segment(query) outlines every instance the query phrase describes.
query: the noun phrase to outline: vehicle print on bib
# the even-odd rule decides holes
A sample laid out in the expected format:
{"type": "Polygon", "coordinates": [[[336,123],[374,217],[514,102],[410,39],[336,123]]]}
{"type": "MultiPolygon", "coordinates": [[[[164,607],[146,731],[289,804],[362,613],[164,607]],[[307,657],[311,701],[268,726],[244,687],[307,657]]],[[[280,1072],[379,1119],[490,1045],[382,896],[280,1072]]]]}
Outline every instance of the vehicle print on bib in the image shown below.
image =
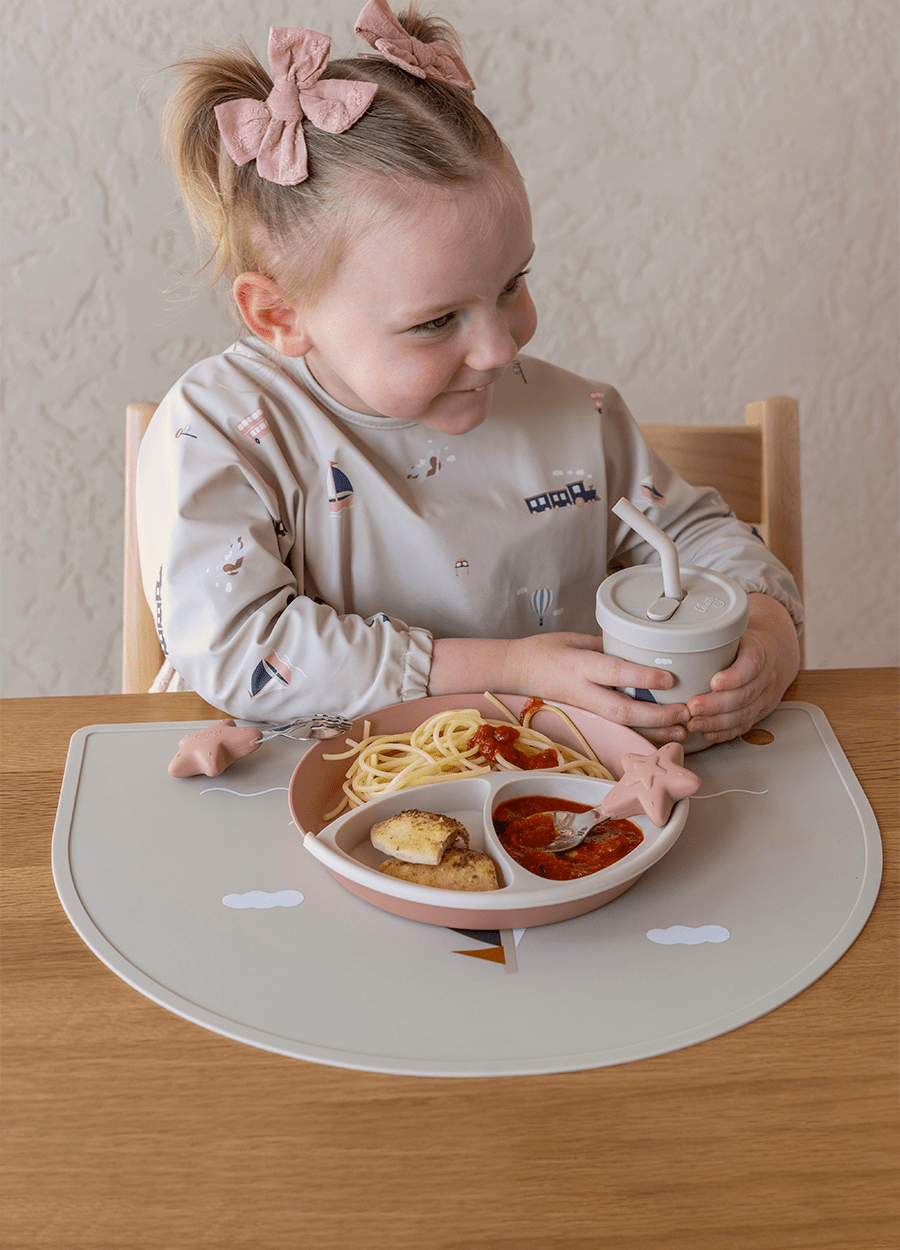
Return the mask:
{"type": "MultiPolygon", "coordinates": [[[[597,491],[590,481],[589,477],[581,476],[568,485],[558,485],[540,493],[525,498],[525,503],[530,513],[534,515],[549,511],[571,507],[582,507],[589,503],[599,502],[597,491]]],[[[554,475],[563,476],[567,471],[574,476],[575,471],[553,470],[554,475]]]]}
{"type": "Polygon", "coordinates": [[[237,432],[257,444],[261,443],[261,439],[272,432],[260,407],[239,421],[237,425],[237,432]]]}
{"type": "Polygon", "coordinates": [[[470,567],[468,560],[463,558],[464,559],[458,559],[455,563],[455,574],[458,578],[461,575],[468,575],[470,567]]]}
{"type": "Polygon", "coordinates": [[[329,462],[328,475],[328,500],[329,510],[334,516],[353,505],[354,494],[353,486],[346,474],[333,462],[329,462]]]}

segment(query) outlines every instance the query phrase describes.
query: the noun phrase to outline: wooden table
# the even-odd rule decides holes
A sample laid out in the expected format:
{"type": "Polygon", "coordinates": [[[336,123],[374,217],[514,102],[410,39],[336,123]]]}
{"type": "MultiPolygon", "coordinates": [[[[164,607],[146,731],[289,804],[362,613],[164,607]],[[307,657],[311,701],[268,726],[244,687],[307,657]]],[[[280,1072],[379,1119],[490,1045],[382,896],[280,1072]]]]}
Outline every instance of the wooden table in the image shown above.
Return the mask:
{"type": "Polygon", "coordinates": [[[57,900],[50,872],[50,839],[69,737],[81,725],[207,718],[213,712],[193,695],[7,700],[2,704],[3,865],[3,1245],[31,1250],[161,1250],[295,1248],[318,1250],[798,1250],[863,1250],[896,1246],[897,1046],[898,675],[896,669],[803,672],[788,695],[823,707],[872,805],[885,843],[885,881],[869,923],[842,961],[797,998],[744,1028],[684,1050],[616,1067],[541,1077],[448,1080],[377,1075],[318,1066],[233,1043],[165,1011],[124,984],[81,943],[57,900]]]}

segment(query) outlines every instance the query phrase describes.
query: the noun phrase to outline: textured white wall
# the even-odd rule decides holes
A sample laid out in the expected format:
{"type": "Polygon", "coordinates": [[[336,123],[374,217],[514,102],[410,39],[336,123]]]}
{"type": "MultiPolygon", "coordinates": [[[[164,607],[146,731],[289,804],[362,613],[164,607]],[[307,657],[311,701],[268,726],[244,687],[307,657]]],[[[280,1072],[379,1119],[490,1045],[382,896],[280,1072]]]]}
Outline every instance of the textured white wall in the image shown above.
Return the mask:
{"type": "MultiPolygon", "coordinates": [[[[531,285],[543,320],[531,351],[619,386],[639,421],[741,421],[745,401],[782,392],[801,400],[809,666],[831,667],[897,663],[897,287],[897,5],[888,0],[488,0],[433,0],[463,34],[480,102],[513,148],[533,196],[538,247],[531,285]]],[[[9,695],[100,693],[119,688],[123,410],[127,399],[159,397],[190,362],[225,345],[232,325],[214,296],[166,296],[190,252],[186,224],[158,155],[157,118],[162,89],[155,70],[196,44],[244,34],[263,58],[269,24],[305,25],[331,34],[338,55],[360,48],[351,30],[363,0],[319,0],[272,9],[271,0],[149,0],[126,9],[111,0],[7,0],[4,95],[5,295],[3,693],[9,695]]]]}

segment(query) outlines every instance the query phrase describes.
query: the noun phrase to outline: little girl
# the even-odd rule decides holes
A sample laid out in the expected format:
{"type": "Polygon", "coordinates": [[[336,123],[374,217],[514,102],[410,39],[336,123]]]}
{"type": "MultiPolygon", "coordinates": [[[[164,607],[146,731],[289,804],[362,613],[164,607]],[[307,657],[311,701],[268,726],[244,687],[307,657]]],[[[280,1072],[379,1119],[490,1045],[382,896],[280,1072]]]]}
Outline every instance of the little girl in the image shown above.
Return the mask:
{"type": "Polygon", "coordinates": [[[230,349],[191,368],[162,402],[142,443],[137,518],[144,585],[167,660],[182,679],[214,705],[237,717],[280,724],[305,712],[334,711],[354,716],[400,700],[489,689],[561,700],[637,728],[656,742],[682,740],[688,730],[721,742],[744,732],[773,709],[798,669],[799,595],[791,575],[713,491],[690,487],[649,451],[617,391],[522,354],[537,325],[526,277],[534,249],[528,201],[516,163],[472,98],[474,89],[450,29],[410,13],[398,20],[382,0],[369,0],[356,29],[376,52],[329,62],[329,38],[307,30],[272,29],[268,73],[244,47],[184,62],[166,117],[174,165],[195,226],[213,240],[217,275],[228,274],[245,329],[230,349]],[[611,570],[657,557],[609,508],[625,495],[677,542],[681,562],[725,571],[748,590],[752,614],[735,663],[688,705],[633,701],[615,687],[666,689],[672,675],[605,656],[594,618],[595,589],[611,570]]]}

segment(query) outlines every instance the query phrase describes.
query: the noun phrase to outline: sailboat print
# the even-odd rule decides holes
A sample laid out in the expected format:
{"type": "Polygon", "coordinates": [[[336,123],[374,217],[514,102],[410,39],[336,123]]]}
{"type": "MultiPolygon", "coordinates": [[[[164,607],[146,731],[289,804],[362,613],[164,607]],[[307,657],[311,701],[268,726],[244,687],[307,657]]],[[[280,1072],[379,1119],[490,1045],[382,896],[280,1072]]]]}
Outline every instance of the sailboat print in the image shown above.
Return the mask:
{"type": "Polygon", "coordinates": [[[329,509],[331,513],[336,514],[352,505],[354,493],[352,484],[346,474],[333,462],[329,462],[328,481],[328,493],[329,509]]]}
{"type": "Polygon", "coordinates": [[[289,686],[291,679],[291,670],[290,665],[281,660],[276,653],[272,652],[261,660],[254,669],[250,682],[250,697],[254,698],[262,692],[273,680],[289,686]]]}

